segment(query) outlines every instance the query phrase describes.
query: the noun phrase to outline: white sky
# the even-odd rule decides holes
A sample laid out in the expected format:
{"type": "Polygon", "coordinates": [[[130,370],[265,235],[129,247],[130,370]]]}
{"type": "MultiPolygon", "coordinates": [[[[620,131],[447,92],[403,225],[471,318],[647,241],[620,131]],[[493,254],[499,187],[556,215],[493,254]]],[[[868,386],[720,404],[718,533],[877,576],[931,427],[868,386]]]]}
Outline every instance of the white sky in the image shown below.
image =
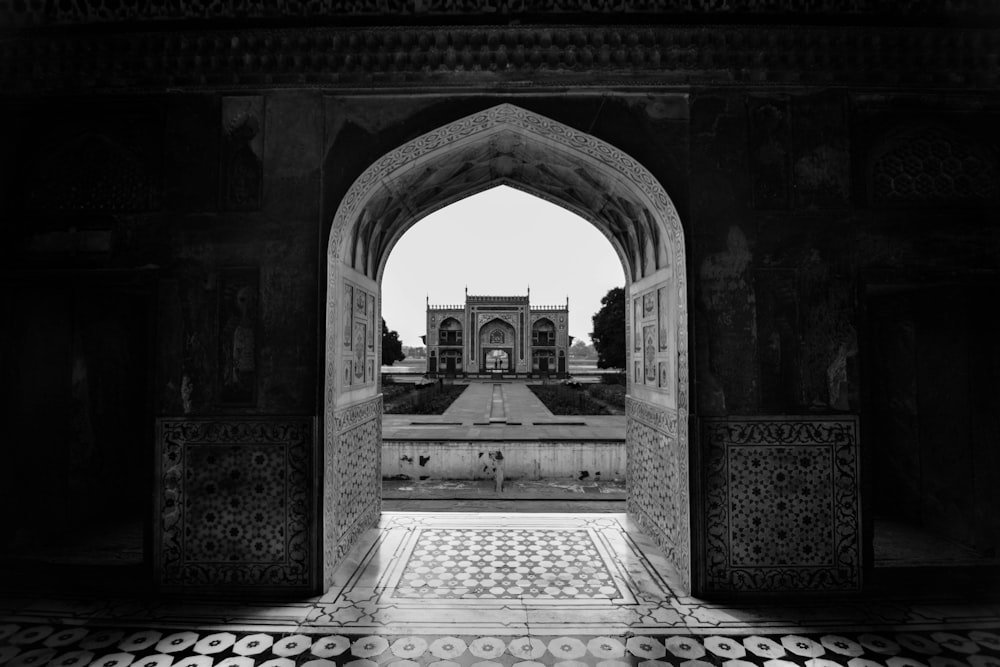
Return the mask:
{"type": "Polygon", "coordinates": [[[473,295],[525,295],[530,284],[532,306],[564,304],[568,295],[570,302],[569,335],[589,343],[593,315],[599,310],[601,298],[612,288],[625,285],[622,265],[609,241],[590,223],[567,210],[533,196],[503,185],[451,204],[421,220],[402,237],[392,251],[385,268],[382,285],[382,314],[390,330],[397,330],[404,345],[420,347],[425,330],[425,299],[429,294],[431,305],[464,304],[465,288],[473,295]]]}

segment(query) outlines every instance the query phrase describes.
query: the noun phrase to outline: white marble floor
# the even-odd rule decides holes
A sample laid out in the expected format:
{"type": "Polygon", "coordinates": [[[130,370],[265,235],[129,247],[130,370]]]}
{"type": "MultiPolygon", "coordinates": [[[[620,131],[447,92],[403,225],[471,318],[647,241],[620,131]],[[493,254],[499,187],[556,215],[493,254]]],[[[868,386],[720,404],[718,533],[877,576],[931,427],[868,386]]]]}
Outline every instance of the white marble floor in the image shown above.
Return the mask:
{"type": "Polygon", "coordinates": [[[322,596],[283,602],[207,597],[185,599],[40,597],[0,598],[0,667],[371,667],[375,665],[470,667],[558,665],[719,667],[1000,667],[1000,603],[966,601],[958,597],[872,597],[799,598],[728,604],[707,601],[680,594],[661,552],[622,514],[513,514],[384,512],[379,527],[368,532],[336,573],[334,585],[322,596]]]}
{"type": "Polygon", "coordinates": [[[384,513],[380,530],[370,532],[352,559],[342,565],[328,594],[321,599],[317,614],[308,621],[370,631],[380,627],[392,632],[438,631],[443,626],[470,633],[520,634],[529,631],[557,633],[649,629],[683,626],[677,598],[668,581],[674,572],[643,533],[631,529],[624,514],[478,514],[384,513]]]}

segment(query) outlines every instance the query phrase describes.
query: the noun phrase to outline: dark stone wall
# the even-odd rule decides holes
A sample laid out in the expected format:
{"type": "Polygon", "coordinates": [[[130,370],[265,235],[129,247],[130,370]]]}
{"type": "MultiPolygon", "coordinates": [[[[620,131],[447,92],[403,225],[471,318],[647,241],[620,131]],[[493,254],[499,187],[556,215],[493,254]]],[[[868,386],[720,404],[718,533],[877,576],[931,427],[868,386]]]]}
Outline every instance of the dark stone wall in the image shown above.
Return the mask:
{"type": "Polygon", "coordinates": [[[863,286],[894,271],[919,280],[929,269],[967,273],[994,272],[999,254],[994,224],[996,197],[900,200],[896,189],[880,200],[870,158],[888,142],[897,147],[941,126],[997,166],[998,102],[981,97],[957,98],[780,90],[701,89],[682,94],[626,93],[528,95],[352,96],[293,91],[229,97],[208,93],[11,102],[1,107],[9,140],[0,154],[0,196],[13,243],[5,244],[8,272],[116,270],[155,276],[156,327],[155,406],[157,414],[206,414],[216,411],[311,414],[317,412],[318,317],[325,287],[318,282],[330,222],[341,196],[369,163],[407,140],[474,111],[508,100],[600,137],[633,155],[660,179],[677,206],[686,229],[691,276],[696,412],[712,415],[818,411],[859,412],[858,332],[863,286]],[[225,306],[228,269],[251,269],[240,278],[255,289],[253,398],[231,401],[223,393],[225,306]],[[239,148],[238,119],[225,116],[233,101],[257,104],[249,176],[231,161],[239,148]],[[234,179],[257,188],[247,202],[235,202],[228,196],[234,179]]]}
{"type": "Polygon", "coordinates": [[[203,94],[23,101],[2,105],[0,217],[6,224],[0,281],[3,303],[0,368],[5,431],[0,501],[5,526],[0,553],[27,553],[61,539],[72,541],[75,528],[151,518],[154,417],[161,415],[187,416],[236,414],[307,415],[316,414],[319,172],[323,129],[319,95],[277,92],[261,97],[260,196],[252,206],[233,211],[224,198],[222,96],[203,94]]]}
{"type": "MultiPolygon", "coordinates": [[[[995,417],[952,422],[962,405],[984,414],[998,405],[996,344],[974,331],[978,313],[988,313],[1000,266],[997,188],[989,189],[1000,156],[1000,99],[983,93],[943,98],[917,91],[895,94],[765,87],[700,88],[668,93],[592,92],[347,95],[313,90],[5,99],[0,110],[0,218],[5,220],[3,370],[7,387],[25,386],[20,402],[5,399],[6,418],[17,425],[9,442],[50,441],[38,452],[60,453],[64,438],[53,430],[71,419],[72,387],[63,329],[128,319],[112,307],[125,289],[152,313],[127,336],[130,345],[147,335],[147,401],[137,401],[150,423],[154,415],[314,415],[320,413],[325,257],[329,226],[339,201],[357,176],[378,157],[424,132],[503,101],[516,104],[592,134],[630,153],[659,179],[676,205],[686,231],[692,347],[692,413],[699,416],[862,413],[862,434],[871,419],[885,443],[886,475],[924,499],[920,515],[932,526],[955,526],[956,538],[986,549],[999,542],[1000,497],[993,491],[996,456],[987,445],[999,433],[995,417]],[[887,354],[911,354],[918,361],[883,386],[863,375],[889,372],[869,362],[883,353],[870,331],[871,296],[885,285],[927,286],[947,283],[918,307],[965,325],[895,342],[887,354]],[[12,360],[31,345],[53,348],[29,382],[12,360]],[[872,393],[877,386],[897,397],[910,421],[895,428],[872,393]],[[937,304],[967,293],[970,286],[988,290],[968,299],[961,318],[937,304]],[[948,374],[922,362],[944,350],[955,355],[945,366],[969,370],[948,374]],[[922,377],[923,386],[940,386],[944,396],[911,393],[904,373],[922,377]],[[914,451],[941,476],[913,481],[914,451]],[[52,298],[25,298],[25,287],[43,285],[52,298]],[[968,479],[976,479],[973,496],[956,493],[968,479]],[[85,277],[94,287],[84,299],[77,288],[85,277]],[[950,519],[958,514],[977,517],[959,527],[950,519]],[[946,455],[930,443],[957,442],[946,455]],[[54,425],[39,439],[41,421],[54,425]]],[[[864,464],[881,444],[862,435],[864,464]]]]}
{"type": "Polygon", "coordinates": [[[259,98],[259,196],[237,206],[225,196],[226,179],[245,177],[228,171],[223,149],[228,128],[223,126],[220,95],[185,95],[132,99],[73,99],[71,121],[63,119],[63,105],[25,104],[11,110],[19,122],[6,159],[17,166],[5,182],[5,218],[12,221],[15,234],[6,248],[8,273],[21,275],[69,271],[87,275],[111,271],[155,284],[156,320],[156,413],[161,414],[202,414],[220,411],[307,414],[315,413],[318,227],[320,158],[323,132],[319,95],[277,92],[259,98]],[[241,288],[250,302],[245,343],[252,348],[244,365],[251,387],[235,400],[225,395],[224,369],[227,304],[241,288]]]}

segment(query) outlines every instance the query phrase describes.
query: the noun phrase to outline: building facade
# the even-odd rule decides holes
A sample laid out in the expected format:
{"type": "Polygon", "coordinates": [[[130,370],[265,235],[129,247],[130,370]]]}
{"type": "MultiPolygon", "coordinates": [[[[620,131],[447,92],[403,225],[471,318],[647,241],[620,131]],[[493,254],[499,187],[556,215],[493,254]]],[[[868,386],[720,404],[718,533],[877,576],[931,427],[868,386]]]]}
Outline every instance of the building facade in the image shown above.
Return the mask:
{"type": "Polygon", "coordinates": [[[427,330],[426,341],[428,356],[427,371],[430,376],[483,375],[521,375],[533,377],[566,376],[568,352],[572,339],[568,334],[568,302],[561,306],[530,306],[530,290],[527,296],[480,296],[466,295],[465,303],[460,305],[427,305],[427,330]]]}

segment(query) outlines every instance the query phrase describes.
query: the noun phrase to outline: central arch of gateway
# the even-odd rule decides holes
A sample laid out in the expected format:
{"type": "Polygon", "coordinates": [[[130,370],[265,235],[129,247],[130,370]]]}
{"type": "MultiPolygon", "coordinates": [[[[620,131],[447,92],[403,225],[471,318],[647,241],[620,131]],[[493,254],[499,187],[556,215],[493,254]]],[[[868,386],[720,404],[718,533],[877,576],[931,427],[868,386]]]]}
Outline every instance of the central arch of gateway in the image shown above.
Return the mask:
{"type": "Polygon", "coordinates": [[[519,107],[505,103],[458,120],[405,143],[370,165],[342,198],[333,221],[327,253],[327,278],[323,457],[323,580],[328,587],[334,569],[362,533],[375,524],[380,513],[381,401],[378,373],[380,365],[380,296],[382,272],[395,242],[423,216],[465,197],[501,184],[514,187],[562,206],[590,221],[608,238],[622,262],[627,283],[628,399],[627,403],[628,513],[655,539],[679,574],[679,585],[690,591],[692,572],[688,439],[688,349],[684,233],[670,196],[648,170],[624,152],[595,137],[519,107]]]}

